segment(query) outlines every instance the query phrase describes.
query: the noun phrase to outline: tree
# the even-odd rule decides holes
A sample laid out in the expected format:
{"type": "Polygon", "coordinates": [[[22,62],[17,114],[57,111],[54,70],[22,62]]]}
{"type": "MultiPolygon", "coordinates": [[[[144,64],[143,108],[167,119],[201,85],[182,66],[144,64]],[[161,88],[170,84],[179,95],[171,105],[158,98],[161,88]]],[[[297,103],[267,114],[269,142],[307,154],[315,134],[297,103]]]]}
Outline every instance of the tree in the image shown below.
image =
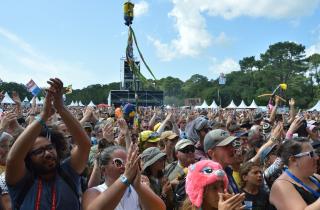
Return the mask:
{"type": "Polygon", "coordinates": [[[182,88],[184,92],[185,97],[201,97],[201,92],[204,88],[208,88],[209,86],[209,82],[207,77],[197,74],[193,75],[192,75],[190,79],[189,79],[183,84],[182,88]]]}
{"type": "Polygon", "coordinates": [[[308,68],[308,66],[305,60],[305,48],[303,45],[292,42],[280,42],[269,46],[269,49],[263,54],[261,54],[261,59],[264,65],[263,69],[266,69],[273,73],[274,82],[279,84],[280,83],[286,82],[295,74],[305,73],[308,68]]]}
{"type": "Polygon", "coordinates": [[[316,83],[319,85],[320,80],[320,76],[319,73],[320,75],[319,69],[320,71],[320,54],[314,53],[316,54],[311,55],[308,59],[309,63],[309,68],[310,74],[313,79],[315,79],[316,83]]]}

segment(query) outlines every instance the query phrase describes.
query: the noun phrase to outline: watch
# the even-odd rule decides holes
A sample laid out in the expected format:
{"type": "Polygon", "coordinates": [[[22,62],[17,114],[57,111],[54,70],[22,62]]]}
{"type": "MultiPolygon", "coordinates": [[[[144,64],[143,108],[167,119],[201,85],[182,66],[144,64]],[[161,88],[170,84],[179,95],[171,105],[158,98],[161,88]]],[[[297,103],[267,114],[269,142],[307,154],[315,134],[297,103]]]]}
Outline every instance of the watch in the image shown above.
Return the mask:
{"type": "Polygon", "coordinates": [[[120,177],[120,181],[127,186],[131,186],[130,185],[128,178],[124,175],[121,175],[120,177]]]}

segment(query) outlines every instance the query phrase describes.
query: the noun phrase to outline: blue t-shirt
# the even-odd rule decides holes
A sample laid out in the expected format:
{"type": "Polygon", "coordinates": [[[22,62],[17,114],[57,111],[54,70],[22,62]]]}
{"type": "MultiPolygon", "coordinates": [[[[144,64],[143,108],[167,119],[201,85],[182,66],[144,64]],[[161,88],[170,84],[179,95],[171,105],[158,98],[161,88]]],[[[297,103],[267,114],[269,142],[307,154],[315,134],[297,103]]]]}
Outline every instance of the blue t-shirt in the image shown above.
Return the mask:
{"type": "MultiPolygon", "coordinates": [[[[52,205],[51,206],[52,198],[52,187],[54,183],[56,187],[56,209],[67,210],[79,210],[80,206],[79,199],[75,193],[62,177],[57,173],[57,175],[53,181],[49,182],[42,180],[42,189],[40,205],[40,210],[50,210],[52,205]]],[[[33,184],[25,196],[20,208],[20,210],[26,210],[35,209],[36,197],[37,195],[39,179],[35,177],[33,184]]],[[[12,200],[13,208],[14,209],[19,195],[27,181],[30,181],[31,177],[31,172],[27,171],[26,175],[15,185],[12,186],[8,185],[9,193],[12,200]]],[[[70,165],[70,157],[62,162],[60,166],[63,171],[70,177],[70,179],[78,189],[78,192],[80,192],[80,176],[74,171],[70,165]]]]}

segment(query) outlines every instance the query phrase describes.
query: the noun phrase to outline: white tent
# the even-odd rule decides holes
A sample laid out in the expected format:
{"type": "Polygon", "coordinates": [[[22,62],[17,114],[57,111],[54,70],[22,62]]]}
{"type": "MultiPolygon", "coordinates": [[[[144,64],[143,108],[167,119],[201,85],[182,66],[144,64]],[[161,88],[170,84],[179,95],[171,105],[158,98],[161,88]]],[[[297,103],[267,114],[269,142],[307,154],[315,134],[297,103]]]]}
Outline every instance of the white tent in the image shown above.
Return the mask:
{"type": "Polygon", "coordinates": [[[72,101],[68,106],[68,107],[72,107],[76,105],[75,104],[73,100],[72,101]]]}
{"type": "Polygon", "coordinates": [[[208,105],[205,99],[203,103],[200,107],[201,108],[208,108],[208,105]]]}
{"type": "Polygon", "coordinates": [[[308,111],[312,111],[317,110],[315,111],[320,111],[320,100],[316,103],[317,104],[308,110],[308,111]]]}
{"type": "Polygon", "coordinates": [[[225,108],[230,109],[236,109],[237,107],[233,101],[233,99],[230,104],[225,108]]]}
{"type": "Polygon", "coordinates": [[[27,97],[26,96],[22,102],[29,103],[29,101],[27,97]]]}
{"type": "Polygon", "coordinates": [[[82,107],[84,106],[82,102],[80,100],[78,104],[78,105],[82,107]]]}
{"type": "Polygon", "coordinates": [[[95,107],[95,105],[91,100],[90,102],[87,106],[91,107],[95,107]]]}
{"type": "Polygon", "coordinates": [[[36,104],[39,104],[40,102],[41,101],[37,98],[39,97],[36,97],[36,104]]]}
{"type": "Polygon", "coordinates": [[[79,102],[77,100],[75,103],[75,106],[79,107],[77,106],[79,106],[79,102]]]}
{"type": "Polygon", "coordinates": [[[203,101],[202,105],[198,106],[195,106],[195,109],[205,109],[209,107],[206,101],[204,99],[204,103],[203,101]]]}
{"type": "Polygon", "coordinates": [[[259,108],[257,104],[256,105],[254,98],[251,104],[248,108],[252,109],[256,109],[259,108]]]}
{"type": "Polygon", "coordinates": [[[2,101],[1,100],[1,104],[15,104],[15,103],[12,99],[7,92],[6,92],[2,101]]]}
{"type": "Polygon", "coordinates": [[[44,103],[44,98],[43,98],[36,104],[41,105],[45,104],[44,103]]]}
{"type": "Polygon", "coordinates": [[[22,102],[22,105],[26,107],[30,105],[30,103],[27,97],[26,96],[22,102]]]}
{"type": "Polygon", "coordinates": [[[240,104],[237,108],[238,109],[247,109],[248,107],[243,100],[242,100],[240,104]]]}
{"type": "Polygon", "coordinates": [[[218,107],[214,99],[213,101],[209,107],[210,108],[215,109],[219,108],[218,107]]]}

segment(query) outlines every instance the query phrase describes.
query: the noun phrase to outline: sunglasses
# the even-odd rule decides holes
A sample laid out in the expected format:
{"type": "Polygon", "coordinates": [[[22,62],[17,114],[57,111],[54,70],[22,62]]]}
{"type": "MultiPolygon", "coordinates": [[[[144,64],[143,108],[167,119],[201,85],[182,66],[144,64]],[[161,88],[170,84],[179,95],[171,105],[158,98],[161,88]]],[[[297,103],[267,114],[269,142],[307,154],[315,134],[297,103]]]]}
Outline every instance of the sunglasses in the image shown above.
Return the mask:
{"type": "Polygon", "coordinates": [[[186,154],[191,153],[189,152],[194,153],[195,151],[195,147],[193,146],[188,146],[180,150],[179,151],[186,154]]]}
{"type": "Polygon", "coordinates": [[[112,162],[112,164],[116,166],[118,168],[124,167],[125,165],[124,159],[123,161],[121,158],[114,158],[112,162]]]}
{"type": "Polygon", "coordinates": [[[292,155],[297,158],[301,157],[308,156],[311,158],[318,157],[318,155],[316,151],[315,150],[311,150],[313,151],[298,153],[300,154],[292,155]]]}
{"type": "Polygon", "coordinates": [[[45,152],[45,151],[52,152],[52,150],[56,149],[55,148],[53,144],[48,144],[50,145],[47,145],[43,147],[36,149],[30,152],[30,155],[39,156],[44,156],[45,152]]]}

